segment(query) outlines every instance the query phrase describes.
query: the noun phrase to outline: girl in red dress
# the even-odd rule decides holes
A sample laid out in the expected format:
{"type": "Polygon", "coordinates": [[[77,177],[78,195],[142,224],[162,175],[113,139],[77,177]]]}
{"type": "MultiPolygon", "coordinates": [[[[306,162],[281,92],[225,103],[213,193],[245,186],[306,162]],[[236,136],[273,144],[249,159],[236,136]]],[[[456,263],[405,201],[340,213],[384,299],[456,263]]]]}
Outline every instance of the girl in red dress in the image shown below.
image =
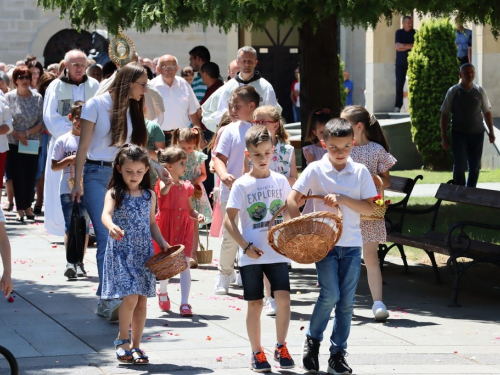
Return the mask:
{"type": "MultiPolygon", "coordinates": [[[[169,244],[181,244],[185,246],[185,254],[188,265],[193,247],[193,237],[195,220],[198,223],[205,221],[205,217],[194,210],[191,196],[193,195],[194,187],[189,181],[184,181],[179,178],[185,174],[187,166],[187,153],[177,146],[173,146],[158,152],[158,160],[162,166],[166,167],[171,176],[171,180],[166,182],[159,180],[154,189],[158,197],[158,208],[156,219],[162,235],[169,244]]],[[[180,273],[181,302],[180,309],[181,316],[193,316],[191,306],[188,301],[191,283],[190,267],[180,273]]],[[[170,311],[170,301],[167,291],[168,280],[161,280],[158,295],[160,308],[164,311],[170,311]]],[[[159,253],[162,249],[154,242],[155,253],[159,253]]]]}

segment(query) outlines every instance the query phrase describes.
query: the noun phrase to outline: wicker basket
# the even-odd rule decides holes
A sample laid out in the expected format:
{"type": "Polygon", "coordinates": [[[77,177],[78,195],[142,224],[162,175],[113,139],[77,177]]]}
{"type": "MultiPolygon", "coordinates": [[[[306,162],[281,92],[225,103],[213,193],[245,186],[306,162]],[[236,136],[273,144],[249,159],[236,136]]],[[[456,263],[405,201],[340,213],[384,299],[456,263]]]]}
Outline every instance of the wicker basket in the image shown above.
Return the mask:
{"type": "MultiPolygon", "coordinates": [[[[70,177],[67,181],[69,186],[71,190],[74,188],[75,184],[74,168],[75,167],[70,167],[70,177]]],[[[83,175],[80,180],[80,186],[83,192],[83,175]]]]}
{"type": "Polygon", "coordinates": [[[168,251],[159,253],[148,259],[145,265],[155,275],[157,280],[165,280],[171,278],[185,270],[188,266],[185,256],[184,249],[184,245],[173,245],[168,251]]]}
{"type": "Polygon", "coordinates": [[[201,242],[200,240],[199,243],[200,251],[197,252],[197,260],[198,264],[210,264],[212,263],[213,251],[208,249],[209,243],[209,238],[208,240],[209,234],[208,226],[209,225],[205,224],[207,240],[207,247],[205,248],[201,242]]]}
{"type": "Polygon", "coordinates": [[[203,191],[200,185],[196,184],[194,184],[194,189],[193,198],[198,199],[200,199],[202,197],[203,193],[203,191]]]}
{"type": "MultiPolygon", "coordinates": [[[[280,210],[276,212],[269,224],[268,238],[268,242],[275,251],[298,263],[305,264],[315,263],[323,259],[339,240],[341,235],[343,226],[342,221],[342,213],[337,206],[338,215],[331,212],[323,211],[310,213],[279,224],[273,227],[272,226],[276,219],[287,207],[285,204],[280,210]]],[[[305,200],[312,199],[323,199],[324,197],[316,195],[305,197],[305,200]]]]}
{"type": "Polygon", "coordinates": [[[383,220],[388,207],[389,206],[385,204],[384,191],[383,182],[379,175],[375,175],[377,174],[372,174],[372,177],[378,192],[380,193],[382,201],[384,201],[384,205],[382,206],[374,205],[374,209],[373,213],[369,216],[364,215],[360,215],[360,219],[363,220],[383,220]]]}

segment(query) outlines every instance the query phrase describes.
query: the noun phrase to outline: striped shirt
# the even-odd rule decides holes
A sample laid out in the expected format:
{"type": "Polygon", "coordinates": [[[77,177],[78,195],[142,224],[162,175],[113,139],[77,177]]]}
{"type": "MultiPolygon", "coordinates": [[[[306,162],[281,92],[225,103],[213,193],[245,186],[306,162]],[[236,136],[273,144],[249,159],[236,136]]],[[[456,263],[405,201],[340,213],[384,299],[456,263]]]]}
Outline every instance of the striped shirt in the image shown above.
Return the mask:
{"type": "Polygon", "coordinates": [[[199,101],[200,101],[204,98],[206,90],[207,90],[207,86],[203,84],[202,79],[200,74],[198,73],[194,79],[193,80],[191,86],[198,100],[199,101]]]}

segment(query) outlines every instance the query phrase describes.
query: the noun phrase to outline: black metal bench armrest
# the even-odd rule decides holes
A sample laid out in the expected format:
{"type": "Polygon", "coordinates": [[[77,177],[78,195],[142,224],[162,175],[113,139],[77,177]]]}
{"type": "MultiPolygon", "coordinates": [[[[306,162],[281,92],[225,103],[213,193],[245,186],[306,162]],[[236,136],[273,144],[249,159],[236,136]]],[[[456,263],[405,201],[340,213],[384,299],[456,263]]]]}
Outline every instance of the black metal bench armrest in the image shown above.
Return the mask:
{"type": "Polygon", "coordinates": [[[476,222],[468,221],[459,221],[449,226],[445,239],[446,243],[455,254],[459,255],[464,255],[470,247],[472,241],[467,233],[465,233],[464,228],[468,226],[476,227],[491,230],[500,230],[500,225],[494,225],[476,222]],[[457,230],[459,232],[454,235],[457,230]]]}

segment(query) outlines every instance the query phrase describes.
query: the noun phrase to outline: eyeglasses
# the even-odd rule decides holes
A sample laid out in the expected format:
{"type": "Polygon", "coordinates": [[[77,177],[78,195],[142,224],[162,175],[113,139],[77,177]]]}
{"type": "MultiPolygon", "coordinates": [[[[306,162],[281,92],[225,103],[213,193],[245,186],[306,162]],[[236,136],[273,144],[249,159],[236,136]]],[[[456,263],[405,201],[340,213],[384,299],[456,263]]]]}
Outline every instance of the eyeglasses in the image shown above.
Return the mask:
{"type": "Polygon", "coordinates": [[[24,76],[18,76],[18,78],[16,79],[21,80],[29,80],[30,82],[31,78],[27,75],[22,75],[24,76]]]}
{"type": "Polygon", "coordinates": [[[84,69],[88,66],[86,64],[78,63],[70,63],[71,66],[78,69],[84,69]]]}
{"type": "Polygon", "coordinates": [[[275,121],[259,120],[255,120],[251,122],[253,123],[251,124],[256,125],[262,125],[273,124],[277,122],[275,121]]]}
{"type": "Polygon", "coordinates": [[[134,83],[141,85],[143,90],[146,91],[147,89],[147,83],[133,82],[134,83]]]}
{"type": "Polygon", "coordinates": [[[177,69],[177,65],[173,65],[175,66],[160,66],[161,69],[168,71],[173,71],[177,69]]]}

